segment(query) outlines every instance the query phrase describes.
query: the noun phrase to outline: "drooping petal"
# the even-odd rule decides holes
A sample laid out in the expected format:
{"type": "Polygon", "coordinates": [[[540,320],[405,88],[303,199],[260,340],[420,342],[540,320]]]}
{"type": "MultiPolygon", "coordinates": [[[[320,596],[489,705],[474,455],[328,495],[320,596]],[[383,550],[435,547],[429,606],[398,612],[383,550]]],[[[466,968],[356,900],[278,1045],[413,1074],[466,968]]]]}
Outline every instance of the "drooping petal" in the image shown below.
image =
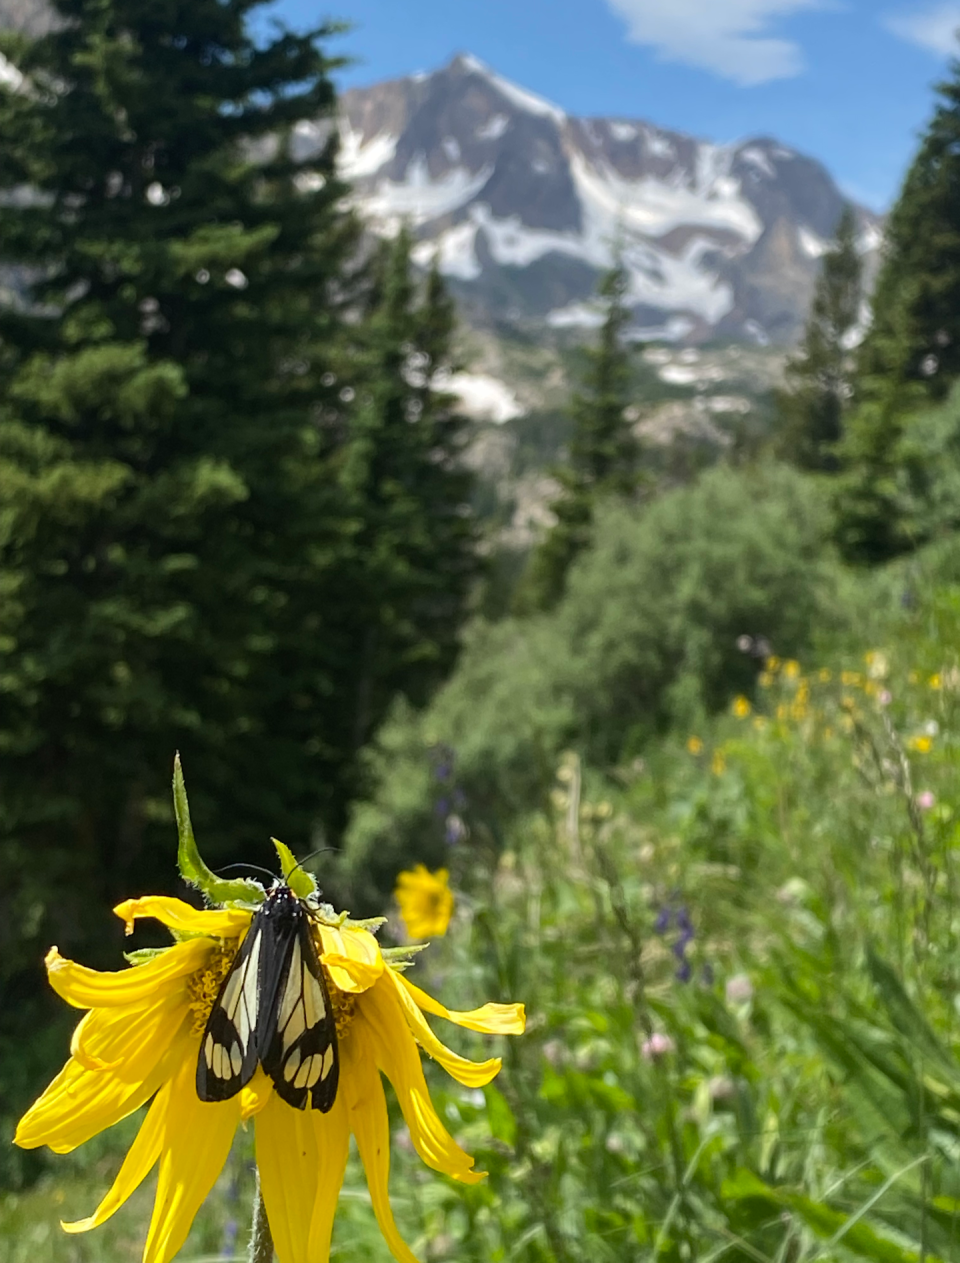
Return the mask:
{"type": "Polygon", "coordinates": [[[341,1090],[346,1089],[350,1130],[356,1138],[357,1146],[365,1171],[372,1204],[378,1224],[390,1250],[399,1263],[419,1263],[399,1234],[389,1201],[388,1186],[390,1155],[390,1140],[387,1107],[381,1080],[375,1063],[369,1038],[361,1022],[355,1020],[341,1046],[342,1066],[341,1090]]]}
{"type": "Polygon", "coordinates": [[[402,974],[393,971],[420,1009],[435,1016],[443,1017],[464,1028],[487,1034],[522,1034],[525,1028],[525,1010],[523,1004],[509,1004],[489,1003],[476,1010],[463,1012],[449,1010],[432,997],[412,983],[402,974]]]}
{"type": "Polygon", "coordinates": [[[153,1168],[161,1154],[172,1083],[168,1080],[152,1103],[135,1139],[126,1156],[112,1187],[91,1216],[74,1222],[61,1222],[61,1226],[67,1233],[82,1233],[99,1226],[112,1216],[127,1200],[153,1168]]]}
{"type": "Polygon", "coordinates": [[[480,1063],[463,1058],[446,1047],[433,1032],[412,997],[399,981],[400,975],[389,969],[387,974],[394,984],[394,989],[410,1032],[426,1053],[441,1064],[451,1076],[466,1087],[474,1088],[485,1086],[496,1076],[502,1065],[501,1058],[492,1058],[480,1063]]]}
{"type": "Polygon", "coordinates": [[[308,1253],[309,1263],[328,1263],[332,1230],[349,1151],[350,1131],[346,1093],[341,1090],[330,1111],[325,1115],[313,1110],[308,1111],[316,1136],[318,1162],[315,1174],[315,1199],[310,1228],[308,1253]]]}
{"type": "Polygon", "coordinates": [[[382,969],[379,970],[367,963],[339,953],[325,952],[321,957],[321,961],[331,972],[331,978],[340,990],[356,994],[366,991],[377,982],[382,973],[382,969]]]}
{"type": "Polygon", "coordinates": [[[134,1059],[116,1070],[90,1071],[71,1059],[19,1122],[14,1143],[23,1148],[34,1148],[46,1144],[55,1152],[65,1154],[140,1108],[162,1085],[186,1057],[195,1068],[197,1039],[190,1032],[190,1025],[187,1021],[172,1037],[165,1032],[150,1039],[148,1024],[138,1028],[145,1037],[134,1059]]]}
{"type": "Polygon", "coordinates": [[[238,909],[198,910],[181,900],[163,896],[145,896],[139,898],[126,900],[114,908],[114,912],[127,926],[130,933],[135,919],[150,918],[158,920],[167,927],[180,933],[194,934],[227,939],[239,937],[248,929],[252,912],[238,909]]]}
{"type": "Polygon", "coordinates": [[[368,1029],[376,1065],[391,1080],[415,1149],[426,1164],[463,1183],[477,1183],[484,1175],[472,1170],[474,1159],[462,1150],[447,1131],[433,1107],[425,1080],[418,1049],[408,1027],[395,988],[383,983],[365,994],[354,1020],[354,1026],[368,1029]]]}
{"type": "MultiPolygon", "coordinates": [[[[169,1263],[185,1240],[197,1211],[218,1177],[227,1158],[240,1116],[239,1095],[223,1103],[200,1102],[195,1085],[196,1057],[183,1057],[171,1082],[169,1107],[166,1114],[156,1198],[142,1263],[169,1263]]],[[[193,1037],[194,1048],[199,1041],[193,1037]]]]}
{"type": "Polygon", "coordinates": [[[256,1157],[262,1193],[279,1263],[307,1263],[310,1226],[315,1202],[318,1155],[316,1133],[309,1116],[312,1111],[293,1109],[272,1091],[256,1120],[256,1157]]]}
{"type": "Polygon", "coordinates": [[[321,956],[330,958],[329,967],[332,981],[342,992],[359,993],[369,988],[382,975],[384,964],[377,941],[368,930],[332,927],[321,923],[319,930],[321,941],[321,956]]]}
{"type": "Polygon", "coordinates": [[[168,988],[178,986],[183,978],[203,968],[215,947],[210,939],[196,939],[173,945],[151,961],[114,972],[99,972],[62,957],[54,946],[48,953],[45,962],[51,987],[73,1007],[84,1009],[126,1006],[157,999],[168,988]]]}
{"type": "Polygon", "coordinates": [[[166,991],[157,999],[141,1005],[88,1010],[75,1028],[70,1045],[71,1056],[84,1068],[93,1071],[114,1070],[120,1078],[130,1082],[140,1078],[169,1044],[186,1018],[189,998],[185,978],[180,987],[166,991]]]}

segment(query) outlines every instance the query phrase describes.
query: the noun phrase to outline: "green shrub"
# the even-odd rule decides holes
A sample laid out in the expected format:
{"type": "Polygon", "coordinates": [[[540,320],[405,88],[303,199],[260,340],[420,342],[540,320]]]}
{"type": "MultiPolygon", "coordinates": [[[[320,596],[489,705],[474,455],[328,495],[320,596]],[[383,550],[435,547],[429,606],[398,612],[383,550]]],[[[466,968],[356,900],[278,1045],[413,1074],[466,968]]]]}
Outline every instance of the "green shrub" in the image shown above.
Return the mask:
{"type": "Polygon", "coordinates": [[[548,615],[473,626],[456,673],[423,713],[397,709],[369,760],[373,799],[356,810],[348,837],[345,862],[347,891],[358,908],[390,884],[410,855],[439,861],[450,824],[456,833],[465,807],[472,827],[496,842],[510,818],[541,803],[559,752],[568,744],[603,766],[635,758],[655,735],[721,708],[732,694],[751,690],[759,661],[736,645],[745,634],[785,656],[801,654],[819,633],[844,626],[855,597],[825,541],[827,516],[819,485],[784,467],[769,466],[748,470],[714,469],[692,487],[671,492],[644,508],[609,507],[598,519],[595,544],[573,567],[564,601],[548,615]]]}

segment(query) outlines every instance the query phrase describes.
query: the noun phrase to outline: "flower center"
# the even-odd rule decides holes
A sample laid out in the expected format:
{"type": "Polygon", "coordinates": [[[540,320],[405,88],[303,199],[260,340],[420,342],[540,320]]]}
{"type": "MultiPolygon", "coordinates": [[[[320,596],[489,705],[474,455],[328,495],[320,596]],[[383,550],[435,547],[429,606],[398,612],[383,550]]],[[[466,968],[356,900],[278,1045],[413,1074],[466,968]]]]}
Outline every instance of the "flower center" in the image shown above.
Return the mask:
{"type": "Polygon", "coordinates": [[[238,939],[216,940],[209,962],[205,968],[194,973],[188,980],[187,986],[189,999],[189,1007],[192,1013],[192,1029],[195,1034],[201,1034],[205,1028],[217,996],[236,955],[239,943],[238,939]]]}

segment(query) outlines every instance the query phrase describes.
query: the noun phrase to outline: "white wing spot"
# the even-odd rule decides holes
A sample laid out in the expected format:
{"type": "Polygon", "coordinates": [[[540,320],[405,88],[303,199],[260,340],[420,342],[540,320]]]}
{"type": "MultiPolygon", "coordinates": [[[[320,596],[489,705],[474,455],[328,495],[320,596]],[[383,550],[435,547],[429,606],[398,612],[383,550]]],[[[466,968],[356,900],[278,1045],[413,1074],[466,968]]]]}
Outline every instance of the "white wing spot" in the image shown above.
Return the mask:
{"type": "Polygon", "coordinates": [[[239,1045],[234,1043],[230,1053],[230,1063],[232,1068],[232,1072],[234,1077],[239,1075],[242,1067],[242,1056],[239,1045]]]}
{"type": "Polygon", "coordinates": [[[301,1089],[307,1087],[312,1071],[313,1062],[318,1059],[312,1056],[306,1059],[300,1067],[298,1072],[294,1080],[294,1086],[301,1089]]]}
{"type": "Polygon", "coordinates": [[[284,1065],[283,1071],[284,1077],[288,1082],[293,1080],[299,1066],[301,1056],[299,1048],[294,1048],[284,1065]]]}
{"type": "Polygon", "coordinates": [[[324,1080],[327,1078],[333,1067],[335,1056],[333,1043],[331,1043],[324,1054],[323,1059],[322,1069],[320,1077],[324,1080]]]}
{"type": "Polygon", "coordinates": [[[204,1055],[208,1068],[212,1069],[215,1044],[212,1033],[208,1033],[204,1045],[204,1055]]]}

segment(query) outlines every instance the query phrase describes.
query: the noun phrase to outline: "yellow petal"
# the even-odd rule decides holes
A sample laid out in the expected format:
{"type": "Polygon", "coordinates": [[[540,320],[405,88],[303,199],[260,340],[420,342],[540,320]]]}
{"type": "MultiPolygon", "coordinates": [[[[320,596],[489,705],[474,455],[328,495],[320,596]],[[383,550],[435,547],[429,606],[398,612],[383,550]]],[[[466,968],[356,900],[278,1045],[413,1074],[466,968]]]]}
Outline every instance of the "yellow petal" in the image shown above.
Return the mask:
{"type": "Polygon", "coordinates": [[[113,1185],[93,1215],[79,1221],[61,1222],[61,1226],[67,1233],[81,1233],[101,1225],[119,1209],[139,1186],[159,1159],[162,1147],[171,1086],[169,1080],[156,1096],[122,1165],[113,1185]]]}
{"type": "Polygon", "coordinates": [[[50,986],[73,1007],[85,1009],[131,1005],[157,998],[165,989],[178,985],[183,978],[205,966],[215,946],[209,939],[197,939],[174,945],[146,963],[115,972],[99,972],[63,958],[55,947],[51,948],[45,960],[50,986]]]}
{"type": "Polygon", "coordinates": [[[466,1087],[475,1088],[484,1086],[494,1078],[501,1068],[501,1059],[495,1057],[480,1064],[461,1057],[445,1046],[436,1036],[423,1017],[421,1012],[406,989],[399,983],[400,976],[394,970],[387,970],[391,979],[408,1027],[414,1038],[429,1056],[438,1061],[451,1076],[466,1087]]]}
{"type": "Polygon", "coordinates": [[[314,1173],[315,1199],[309,1234],[308,1257],[311,1263],[328,1263],[332,1230],[348,1156],[350,1132],[346,1094],[341,1088],[331,1110],[326,1115],[314,1110],[306,1111],[315,1130],[318,1162],[314,1173]]]}
{"type": "Polygon", "coordinates": [[[432,1104],[424,1077],[419,1051],[407,1025],[395,988],[384,983],[366,993],[354,1019],[354,1026],[367,1027],[377,1067],[391,1080],[416,1152],[426,1164],[464,1183],[477,1183],[484,1175],[472,1170],[474,1159],[460,1148],[444,1127],[432,1104]]]}
{"type": "MultiPolygon", "coordinates": [[[[168,1263],[184,1243],[197,1211],[218,1177],[227,1158],[240,1116],[239,1095],[223,1103],[206,1103],[199,1100],[195,1087],[196,1056],[183,1058],[170,1085],[169,1107],[166,1114],[156,1198],[142,1263],[168,1263]]],[[[195,1036],[193,1043],[195,1049],[199,1041],[195,1036]]]]}
{"type": "Polygon", "coordinates": [[[22,1148],[33,1148],[46,1144],[55,1152],[65,1154],[140,1108],[165,1082],[184,1058],[197,1059],[197,1037],[191,1036],[189,1021],[171,1034],[162,1030],[151,1036],[149,1022],[133,1027],[131,1040],[137,1032],[143,1041],[134,1057],[117,1071],[89,1071],[71,1059],[19,1123],[14,1140],[22,1148]]]}
{"type": "Polygon", "coordinates": [[[332,979],[340,991],[347,991],[351,993],[360,993],[366,991],[376,983],[382,972],[369,964],[348,956],[326,951],[321,957],[321,962],[330,970],[332,979]],[[348,980],[349,985],[345,985],[344,979],[348,980]]]}
{"type": "Polygon", "coordinates": [[[146,1065],[152,1065],[180,1028],[186,1016],[189,997],[185,978],[180,987],[166,992],[142,1005],[93,1009],[87,1012],[74,1030],[70,1048],[71,1056],[84,1068],[91,1071],[106,1070],[116,1071],[120,1079],[130,1082],[143,1077],[146,1065]]]}
{"type": "Polygon", "coordinates": [[[249,926],[252,915],[250,911],[234,909],[198,910],[179,899],[157,896],[145,896],[140,898],[126,900],[114,908],[114,913],[127,925],[128,933],[132,931],[134,920],[142,918],[153,918],[179,933],[196,934],[220,938],[235,938],[241,936],[249,926]]]}
{"type": "Polygon", "coordinates": [[[443,1017],[464,1028],[487,1034],[522,1034],[525,1028],[525,1011],[523,1004],[509,1004],[489,1003],[476,1010],[463,1012],[449,1010],[433,998],[410,982],[402,973],[396,976],[422,1011],[443,1017]]]}
{"type": "Polygon", "coordinates": [[[328,965],[332,981],[340,990],[351,993],[359,993],[369,988],[383,972],[384,964],[378,943],[369,931],[361,929],[338,928],[320,924],[321,955],[324,959],[329,956],[334,963],[328,965]],[[349,960],[351,964],[347,965],[344,960],[349,960]]]}
{"type": "Polygon", "coordinates": [[[240,1093],[241,1117],[244,1121],[259,1114],[265,1107],[273,1091],[272,1083],[259,1064],[250,1082],[240,1093]]]}
{"type": "Polygon", "coordinates": [[[256,1120],[256,1158],[267,1215],[279,1263],[307,1263],[310,1225],[316,1196],[316,1170],[318,1158],[316,1134],[308,1115],[313,1111],[293,1109],[272,1091],[256,1120]]]}
{"type": "Polygon", "coordinates": [[[390,1206],[388,1190],[390,1143],[387,1107],[381,1080],[373,1058],[369,1040],[362,1023],[355,1020],[341,1046],[342,1068],[341,1091],[346,1090],[349,1122],[365,1171],[372,1204],[380,1229],[392,1254],[401,1263],[419,1263],[400,1236],[390,1206]]]}

